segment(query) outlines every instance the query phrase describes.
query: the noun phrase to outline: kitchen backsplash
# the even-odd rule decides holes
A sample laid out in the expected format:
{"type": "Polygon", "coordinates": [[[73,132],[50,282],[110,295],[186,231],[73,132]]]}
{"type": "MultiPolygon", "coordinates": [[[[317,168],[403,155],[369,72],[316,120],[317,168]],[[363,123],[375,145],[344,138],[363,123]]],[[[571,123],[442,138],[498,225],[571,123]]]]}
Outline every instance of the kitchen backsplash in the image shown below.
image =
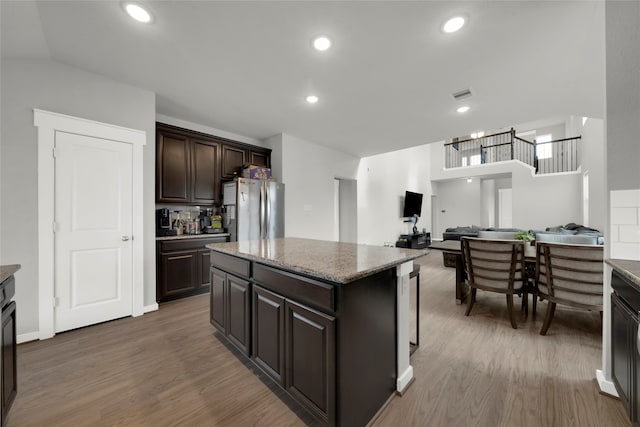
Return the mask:
{"type": "Polygon", "coordinates": [[[610,257],[616,259],[635,260],[640,261],[640,189],[635,190],[618,190],[610,192],[610,236],[607,240],[610,245],[610,257]]]}

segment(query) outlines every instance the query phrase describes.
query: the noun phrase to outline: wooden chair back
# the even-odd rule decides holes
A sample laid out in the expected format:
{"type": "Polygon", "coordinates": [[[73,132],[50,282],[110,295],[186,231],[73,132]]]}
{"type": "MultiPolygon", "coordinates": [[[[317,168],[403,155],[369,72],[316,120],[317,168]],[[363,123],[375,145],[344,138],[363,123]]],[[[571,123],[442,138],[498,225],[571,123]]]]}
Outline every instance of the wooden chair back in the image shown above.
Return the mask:
{"type": "Polygon", "coordinates": [[[543,298],[556,303],[584,309],[602,311],[603,301],[603,246],[595,245],[576,245],[542,242],[537,242],[536,247],[536,271],[535,276],[539,294],[543,298]]]}
{"type": "Polygon", "coordinates": [[[464,237],[461,241],[464,263],[470,287],[501,293],[512,293],[522,287],[524,268],[524,242],[517,240],[496,240],[464,237]]]}

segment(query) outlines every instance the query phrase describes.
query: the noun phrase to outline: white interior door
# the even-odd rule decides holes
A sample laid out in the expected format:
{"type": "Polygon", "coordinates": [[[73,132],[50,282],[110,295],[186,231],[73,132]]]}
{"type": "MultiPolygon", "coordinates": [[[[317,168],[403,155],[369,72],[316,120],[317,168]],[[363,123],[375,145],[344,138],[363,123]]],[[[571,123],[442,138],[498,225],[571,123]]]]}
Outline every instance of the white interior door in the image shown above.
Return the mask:
{"type": "Polygon", "coordinates": [[[133,255],[131,238],[132,232],[132,182],[133,178],[132,145],[126,143],[63,132],[55,132],[55,330],[59,332],[131,315],[133,307],[133,255]]]}
{"type": "Polygon", "coordinates": [[[499,216],[498,223],[500,228],[512,228],[512,189],[508,188],[504,189],[498,189],[499,201],[499,216]]]}

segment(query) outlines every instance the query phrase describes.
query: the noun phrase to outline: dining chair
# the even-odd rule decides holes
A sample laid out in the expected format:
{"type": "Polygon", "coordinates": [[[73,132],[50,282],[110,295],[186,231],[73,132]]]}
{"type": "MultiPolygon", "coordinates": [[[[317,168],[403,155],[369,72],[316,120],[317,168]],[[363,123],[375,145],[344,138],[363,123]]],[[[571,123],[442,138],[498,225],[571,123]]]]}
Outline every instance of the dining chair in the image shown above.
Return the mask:
{"type": "Polygon", "coordinates": [[[546,242],[537,242],[536,247],[536,269],[535,280],[539,299],[548,301],[545,318],[539,334],[546,335],[555,313],[556,303],[576,308],[599,312],[602,316],[603,304],[603,246],[596,245],[565,244],[546,242]]]}
{"type": "Polygon", "coordinates": [[[497,240],[463,237],[461,240],[464,266],[467,274],[467,280],[471,290],[465,315],[469,315],[476,299],[476,289],[506,294],[508,316],[513,328],[518,329],[513,312],[513,298],[514,294],[522,295],[524,280],[524,241],[504,240],[497,240]]]}

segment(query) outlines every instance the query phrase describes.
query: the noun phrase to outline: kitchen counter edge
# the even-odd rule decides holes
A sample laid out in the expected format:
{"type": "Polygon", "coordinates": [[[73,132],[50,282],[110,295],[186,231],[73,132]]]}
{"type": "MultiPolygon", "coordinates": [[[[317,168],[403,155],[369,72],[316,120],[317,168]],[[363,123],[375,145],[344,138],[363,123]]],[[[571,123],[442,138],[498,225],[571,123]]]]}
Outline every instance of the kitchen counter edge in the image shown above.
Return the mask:
{"type": "Polygon", "coordinates": [[[636,286],[640,287],[640,261],[627,260],[615,259],[606,259],[606,261],[610,266],[624,277],[633,282],[636,286]]]}
{"type": "Polygon", "coordinates": [[[313,269],[306,268],[298,265],[294,265],[254,255],[221,248],[214,243],[204,246],[211,250],[256,262],[283,270],[300,274],[313,278],[340,284],[347,284],[399,265],[419,258],[428,254],[429,252],[423,249],[405,249],[416,253],[407,256],[399,260],[383,264],[352,274],[336,275],[313,269]]]}
{"type": "Polygon", "coordinates": [[[21,264],[15,264],[11,265],[0,265],[0,283],[4,282],[5,280],[11,276],[21,268],[21,264]]]}

